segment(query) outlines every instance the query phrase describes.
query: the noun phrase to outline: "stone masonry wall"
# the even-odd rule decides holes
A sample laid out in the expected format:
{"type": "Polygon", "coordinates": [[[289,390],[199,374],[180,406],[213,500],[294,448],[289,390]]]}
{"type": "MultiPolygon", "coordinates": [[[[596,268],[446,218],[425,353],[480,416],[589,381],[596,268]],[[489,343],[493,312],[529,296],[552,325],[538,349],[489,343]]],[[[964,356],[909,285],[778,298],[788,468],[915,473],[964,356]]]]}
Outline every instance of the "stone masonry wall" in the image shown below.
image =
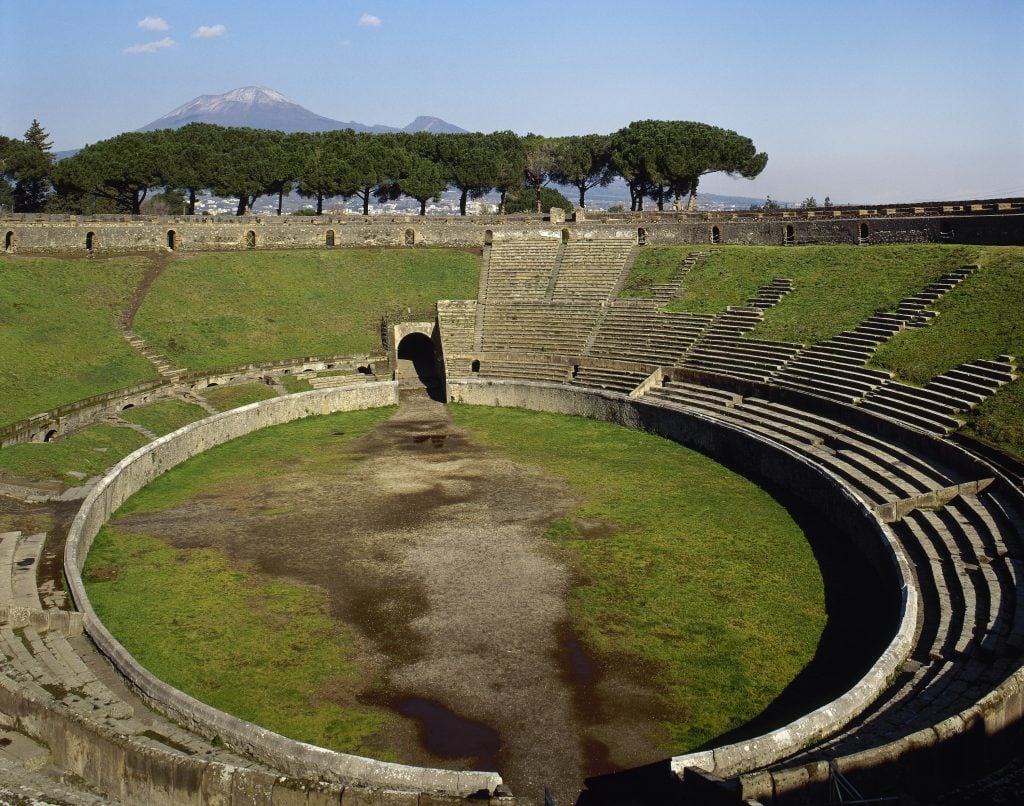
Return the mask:
{"type": "Polygon", "coordinates": [[[87,254],[176,251],[236,251],[269,249],[434,246],[477,249],[494,240],[534,238],[625,238],[651,244],[735,244],[772,245],[811,243],[893,243],[938,242],[990,244],[1024,244],[1024,211],[1020,206],[964,205],[916,213],[913,208],[827,211],[715,212],[692,214],[641,213],[577,215],[577,221],[553,222],[542,217],[489,216],[444,218],[409,216],[332,216],[314,217],[277,216],[215,217],[193,216],[53,216],[22,214],[0,217],[0,252],[87,254]]]}

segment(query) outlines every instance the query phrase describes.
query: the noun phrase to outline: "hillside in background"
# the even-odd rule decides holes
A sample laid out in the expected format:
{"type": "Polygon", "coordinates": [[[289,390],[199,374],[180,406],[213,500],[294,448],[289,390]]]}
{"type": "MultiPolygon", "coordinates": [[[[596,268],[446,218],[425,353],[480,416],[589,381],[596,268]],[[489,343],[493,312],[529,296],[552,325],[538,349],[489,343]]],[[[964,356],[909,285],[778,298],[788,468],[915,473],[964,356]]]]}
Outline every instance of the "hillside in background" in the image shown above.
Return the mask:
{"type": "Polygon", "coordinates": [[[291,132],[311,132],[350,129],[359,132],[381,133],[402,131],[410,133],[425,131],[436,133],[458,133],[466,130],[435,117],[420,116],[403,128],[399,128],[378,124],[369,125],[353,121],[343,122],[319,115],[293,102],[280,93],[268,88],[248,86],[217,95],[201,95],[137,130],[143,132],[180,127],[193,123],[207,123],[230,127],[246,127],[291,132]]]}

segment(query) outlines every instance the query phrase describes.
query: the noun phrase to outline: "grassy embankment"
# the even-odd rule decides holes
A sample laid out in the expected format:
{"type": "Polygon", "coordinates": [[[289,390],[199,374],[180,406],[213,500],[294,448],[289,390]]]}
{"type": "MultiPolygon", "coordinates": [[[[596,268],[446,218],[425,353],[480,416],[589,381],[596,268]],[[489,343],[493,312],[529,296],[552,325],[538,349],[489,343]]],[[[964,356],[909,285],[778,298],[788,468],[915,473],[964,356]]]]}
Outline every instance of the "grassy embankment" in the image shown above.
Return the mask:
{"type": "MultiPolygon", "coordinates": [[[[624,656],[652,674],[664,701],[666,752],[693,747],[757,715],[812,658],[824,621],[822,581],[809,548],[791,518],[763,491],[705,458],[662,439],[595,421],[522,411],[456,407],[454,416],[478,441],[568,481],[582,501],[574,516],[551,523],[549,534],[584,581],[573,593],[571,607],[578,632],[595,652],[624,656]],[[577,519],[600,519],[613,527],[611,536],[583,540],[576,530],[577,519]]],[[[357,690],[361,672],[344,665],[348,650],[344,630],[326,620],[305,628],[320,638],[318,652],[336,653],[329,662],[309,649],[309,639],[283,629],[292,601],[320,613],[324,602],[317,591],[261,577],[209,551],[175,551],[156,539],[121,532],[115,519],[96,542],[87,567],[90,595],[108,627],[155,673],[212,704],[292,736],[328,746],[357,752],[384,718],[357,706],[351,714],[319,699],[316,693],[337,677],[335,689],[357,690]]],[[[314,419],[258,432],[196,457],[131,498],[118,514],[163,509],[261,475],[285,472],[299,455],[315,462],[317,440],[338,429],[356,437],[381,413],[346,414],[343,428],[331,418],[314,419]]]]}
{"type": "Polygon", "coordinates": [[[157,378],[156,369],[124,341],[116,327],[117,317],[129,300],[146,267],[147,258],[135,256],[91,260],[0,256],[0,426],[85,397],[157,378]]]}
{"type": "MultiPolygon", "coordinates": [[[[959,245],[902,245],[894,246],[811,246],[788,249],[772,247],[722,247],[688,274],[680,297],[667,309],[710,314],[753,297],[758,287],[780,276],[794,280],[794,291],[766,313],[764,322],[750,333],[751,337],[808,343],[823,340],[858,324],[876,311],[892,309],[902,297],[912,294],[943,273],[966,264],[979,264],[982,268],[935,305],[941,314],[929,327],[901,332],[879,350],[872,365],[894,370],[900,380],[920,384],[964,361],[1007,353],[1024,359],[1024,316],[1020,311],[1020,300],[1024,299],[1024,248],[959,245]]],[[[968,415],[967,432],[1024,458],[1024,380],[1018,379],[968,415]]],[[[691,247],[650,247],[640,256],[664,269],[652,282],[667,281],[667,267],[678,266],[691,247]]]]}
{"type": "MultiPolygon", "coordinates": [[[[356,704],[342,709],[325,692],[357,689],[364,672],[354,666],[351,633],[328,617],[325,593],[317,588],[269,578],[213,549],[177,550],[160,539],[119,529],[116,518],[99,533],[87,559],[85,578],[91,600],[107,626],[146,667],[166,681],[223,710],[295,738],[340,750],[381,754],[378,745],[366,746],[387,718],[382,712],[356,704]]],[[[305,419],[253,433],[212,449],[160,477],[127,501],[117,514],[170,508],[198,494],[288,471],[298,459],[313,473],[321,462],[337,464],[337,454],[315,450],[326,437],[333,447],[365,434],[393,411],[386,408],[305,419]]]]}
{"type": "Polygon", "coordinates": [[[379,320],[384,313],[406,308],[425,309],[441,298],[476,299],[480,265],[480,256],[464,251],[444,249],[348,249],[344,250],[231,254],[207,253],[172,262],[154,284],[136,318],[135,329],[155,347],[178,364],[192,369],[221,367],[256,360],[268,360],[308,355],[364,353],[379,347],[379,320]]]}
{"type": "Polygon", "coordinates": [[[162,436],[178,429],[183,426],[208,416],[208,412],[200,406],[180,400],[165,400],[137,407],[121,412],[120,417],[128,421],[142,426],[158,436],[162,436]]]}

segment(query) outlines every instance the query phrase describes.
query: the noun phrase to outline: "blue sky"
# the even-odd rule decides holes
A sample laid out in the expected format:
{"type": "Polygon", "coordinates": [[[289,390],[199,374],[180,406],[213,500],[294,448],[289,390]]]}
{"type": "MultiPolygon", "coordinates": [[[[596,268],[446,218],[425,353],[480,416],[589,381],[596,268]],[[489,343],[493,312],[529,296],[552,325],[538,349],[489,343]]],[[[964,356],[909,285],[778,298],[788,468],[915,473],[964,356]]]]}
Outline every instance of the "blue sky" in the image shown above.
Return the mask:
{"type": "Polygon", "coordinates": [[[736,0],[612,2],[453,0],[394,0],[281,3],[220,1],[106,0],[90,3],[67,0],[0,0],[0,134],[20,137],[35,117],[49,130],[57,149],[69,149],[139,127],[197,96],[254,84],[273,88],[318,114],[342,120],[403,126],[420,114],[435,115],[470,130],[532,132],[551,136],[613,130],[643,118],[697,120],[740,131],[769,154],[768,167],[755,181],[713,175],[702,182],[702,191],[797,201],[809,195],[841,202],[871,202],[1024,195],[1024,87],[1020,56],[1024,39],[1024,0],[839,0],[747,2],[736,0]]]}

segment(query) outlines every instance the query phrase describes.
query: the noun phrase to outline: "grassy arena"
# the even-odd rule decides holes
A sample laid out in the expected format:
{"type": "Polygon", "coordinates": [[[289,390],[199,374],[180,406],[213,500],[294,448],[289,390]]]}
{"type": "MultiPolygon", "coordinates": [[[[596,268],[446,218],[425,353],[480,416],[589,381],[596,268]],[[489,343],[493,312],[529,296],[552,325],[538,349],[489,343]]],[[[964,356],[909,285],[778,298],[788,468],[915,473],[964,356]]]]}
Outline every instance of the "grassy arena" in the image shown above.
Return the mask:
{"type": "MultiPolygon", "coordinates": [[[[455,406],[455,424],[468,428],[476,442],[568,482],[581,501],[575,512],[550,524],[547,535],[582,581],[572,592],[571,607],[575,630],[594,654],[625,655],[654,680],[663,705],[666,753],[691,748],[757,715],[812,658],[825,621],[822,581],[808,545],[788,514],[760,489],[704,457],[660,438],[596,421],[531,412],[455,406]],[[602,523],[602,537],[583,539],[576,525],[602,523]]],[[[122,530],[117,519],[127,513],[163,510],[264,476],[285,472],[301,459],[315,473],[319,444],[339,430],[347,441],[371,429],[389,409],[308,419],[251,434],[192,459],[130,498],[98,538],[88,558],[86,578],[90,596],[102,619],[135,656],[163,679],[214,705],[291,736],[341,750],[364,752],[387,719],[386,713],[361,706],[341,709],[317,696],[325,687],[358,688],[367,673],[351,663],[351,638],[325,615],[322,592],[286,581],[269,579],[212,550],[175,550],[159,539],[122,530]],[[244,665],[253,696],[245,699],[237,680],[240,656],[257,659],[244,665]],[[281,627],[301,612],[304,620],[293,629],[281,627]]]]}

